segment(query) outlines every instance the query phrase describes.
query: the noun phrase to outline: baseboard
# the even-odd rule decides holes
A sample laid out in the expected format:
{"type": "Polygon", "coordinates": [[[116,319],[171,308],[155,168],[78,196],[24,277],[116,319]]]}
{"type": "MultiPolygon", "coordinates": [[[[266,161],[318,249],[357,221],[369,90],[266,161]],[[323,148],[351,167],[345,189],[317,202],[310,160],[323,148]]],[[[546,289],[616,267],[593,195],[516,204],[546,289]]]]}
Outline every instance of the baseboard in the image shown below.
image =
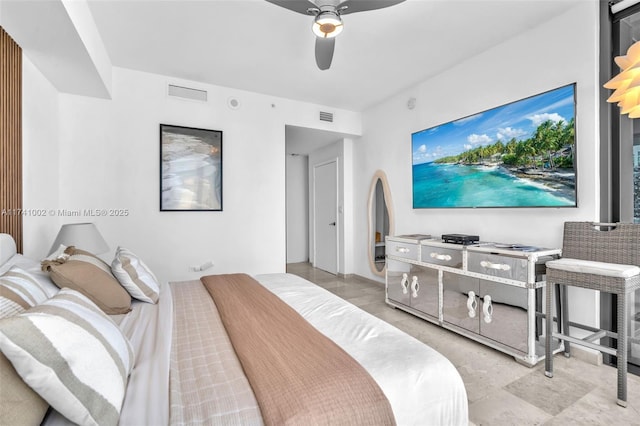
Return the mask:
{"type": "Polygon", "coordinates": [[[593,365],[599,366],[603,364],[603,356],[601,352],[589,349],[581,346],[575,345],[570,345],[571,357],[575,357],[575,358],[593,365]]]}

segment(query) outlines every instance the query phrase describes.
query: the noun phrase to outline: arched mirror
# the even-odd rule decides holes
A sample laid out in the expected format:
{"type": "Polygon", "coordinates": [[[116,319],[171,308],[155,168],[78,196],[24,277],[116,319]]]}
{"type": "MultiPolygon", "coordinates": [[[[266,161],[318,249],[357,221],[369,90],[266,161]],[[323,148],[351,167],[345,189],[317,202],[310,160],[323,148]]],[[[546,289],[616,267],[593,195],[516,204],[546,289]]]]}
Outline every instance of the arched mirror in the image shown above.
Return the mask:
{"type": "Polygon", "coordinates": [[[374,175],[370,187],[368,203],[368,228],[367,243],[370,268],[374,274],[385,277],[385,236],[390,235],[394,235],[394,218],[391,195],[388,182],[386,175],[382,170],[378,170],[374,175]]]}

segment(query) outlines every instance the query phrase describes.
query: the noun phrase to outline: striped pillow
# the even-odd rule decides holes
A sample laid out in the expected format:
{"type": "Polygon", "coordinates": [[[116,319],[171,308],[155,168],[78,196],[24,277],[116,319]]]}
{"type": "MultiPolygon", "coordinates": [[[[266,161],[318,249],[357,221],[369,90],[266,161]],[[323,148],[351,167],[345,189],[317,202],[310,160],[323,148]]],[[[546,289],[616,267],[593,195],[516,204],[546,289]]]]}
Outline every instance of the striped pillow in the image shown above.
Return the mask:
{"type": "Polygon", "coordinates": [[[133,298],[150,303],[157,303],[159,295],[160,287],[157,279],[150,269],[136,255],[126,248],[118,247],[116,254],[111,266],[112,272],[117,279],[133,298]]]}
{"type": "Polygon", "coordinates": [[[53,298],[23,313],[0,321],[0,349],[11,362],[22,379],[55,409],[71,421],[80,424],[117,425],[128,379],[134,360],[131,345],[116,324],[85,296],[75,290],[64,288],[53,298]]]}
{"type": "Polygon", "coordinates": [[[0,319],[12,316],[25,311],[29,308],[45,301],[48,297],[46,292],[34,277],[25,271],[15,266],[13,266],[0,277],[0,319]]]}

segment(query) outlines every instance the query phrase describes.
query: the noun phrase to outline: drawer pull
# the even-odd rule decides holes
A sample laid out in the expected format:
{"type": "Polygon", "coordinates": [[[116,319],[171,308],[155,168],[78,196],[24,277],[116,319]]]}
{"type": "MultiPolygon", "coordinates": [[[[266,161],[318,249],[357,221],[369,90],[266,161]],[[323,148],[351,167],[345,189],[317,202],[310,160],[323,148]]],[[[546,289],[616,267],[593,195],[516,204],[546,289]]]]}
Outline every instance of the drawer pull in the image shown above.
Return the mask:
{"type": "Polygon", "coordinates": [[[411,285],[412,295],[413,298],[417,298],[418,296],[418,292],[420,287],[419,285],[418,278],[417,276],[413,276],[411,285]]]}
{"type": "Polygon", "coordinates": [[[489,295],[485,295],[484,298],[483,310],[484,316],[484,320],[487,324],[492,322],[492,314],[493,310],[491,296],[489,295]]]}
{"type": "Polygon", "coordinates": [[[509,271],[511,268],[511,266],[507,264],[492,263],[488,261],[485,260],[480,262],[481,266],[487,269],[493,269],[505,271],[509,271]]]}
{"type": "Polygon", "coordinates": [[[396,251],[400,253],[409,253],[410,251],[410,249],[405,247],[396,247],[396,251]]]}
{"type": "Polygon", "coordinates": [[[403,294],[408,294],[408,290],[409,284],[408,279],[408,275],[407,273],[403,273],[401,282],[400,283],[403,290],[402,289],[403,294]]]}
{"type": "Polygon", "coordinates": [[[468,316],[471,318],[475,318],[476,314],[476,311],[478,303],[474,291],[469,291],[468,294],[467,306],[468,310],[468,316]]]}
{"type": "Polygon", "coordinates": [[[449,261],[452,259],[451,255],[445,254],[439,254],[435,252],[431,252],[433,253],[430,253],[430,257],[439,260],[449,261]]]}

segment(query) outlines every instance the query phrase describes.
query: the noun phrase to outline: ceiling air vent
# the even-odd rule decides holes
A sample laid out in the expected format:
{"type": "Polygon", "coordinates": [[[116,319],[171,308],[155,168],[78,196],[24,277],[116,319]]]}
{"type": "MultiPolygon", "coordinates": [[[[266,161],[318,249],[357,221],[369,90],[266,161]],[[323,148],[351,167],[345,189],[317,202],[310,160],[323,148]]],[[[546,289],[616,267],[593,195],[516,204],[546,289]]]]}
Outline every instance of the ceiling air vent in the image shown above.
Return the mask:
{"type": "Polygon", "coordinates": [[[181,98],[207,102],[207,91],[185,87],[168,84],[168,95],[181,98]]]}
{"type": "Polygon", "coordinates": [[[319,117],[320,119],[320,121],[333,122],[333,113],[320,111],[319,117]]]}

